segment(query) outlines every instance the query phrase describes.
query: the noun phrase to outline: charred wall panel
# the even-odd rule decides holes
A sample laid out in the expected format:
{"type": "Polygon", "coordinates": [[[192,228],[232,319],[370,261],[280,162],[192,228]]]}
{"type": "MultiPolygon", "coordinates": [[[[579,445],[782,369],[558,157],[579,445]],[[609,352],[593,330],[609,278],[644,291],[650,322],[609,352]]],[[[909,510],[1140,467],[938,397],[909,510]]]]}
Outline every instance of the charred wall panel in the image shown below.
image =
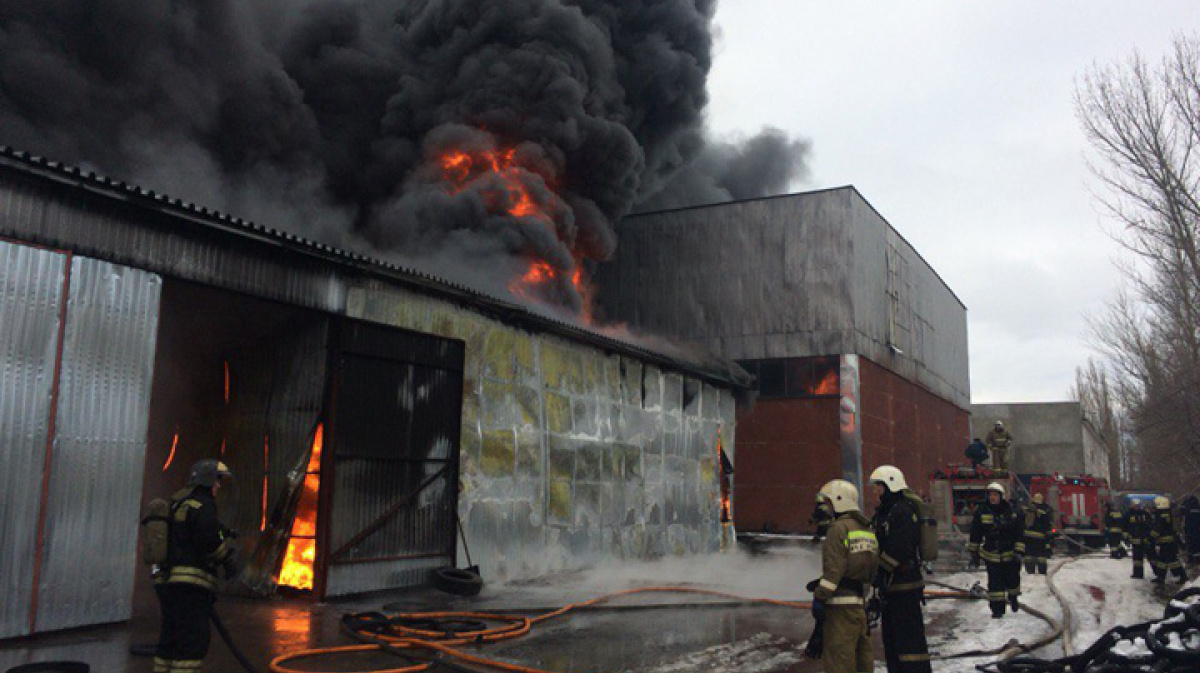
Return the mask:
{"type": "Polygon", "coordinates": [[[76,256],[72,263],[69,300],[45,521],[45,544],[39,585],[36,631],[123,620],[130,618],[151,383],[153,370],[161,280],[154,274],[76,256]]]}
{"type": "MultiPolygon", "coordinates": [[[[54,252],[0,241],[0,372],[0,491],[5,515],[0,516],[0,586],[6,587],[0,605],[0,638],[28,634],[43,470],[49,433],[56,354],[58,350],[62,288],[68,257],[54,252]]],[[[0,209],[12,206],[0,201],[0,209]]]]}

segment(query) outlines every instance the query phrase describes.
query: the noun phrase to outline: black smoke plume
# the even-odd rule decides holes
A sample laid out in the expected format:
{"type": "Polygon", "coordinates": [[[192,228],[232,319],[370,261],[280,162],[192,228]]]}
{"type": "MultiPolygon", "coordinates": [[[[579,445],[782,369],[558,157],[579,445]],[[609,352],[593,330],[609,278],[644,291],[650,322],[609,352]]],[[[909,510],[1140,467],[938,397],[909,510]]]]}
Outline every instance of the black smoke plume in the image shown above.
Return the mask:
{"type": "Polygon", "coordinates": [[[616,243],[611,225],[641,203],[677,205],[762,195],[801,175],[808,147],[773,130],[740,144],[706,143],[702,132],[715,0],[7,0],[0,5],[0,143],[91,167],[118,178],[332,243],[392,256],[458,280],[509,288],[535,261],[549,265],[553,278],[536,291],[542,299],[579,310],[584,300],[571,278],[579,268],[611,257],[616,243]],[[452,151],[467,155],[468,161],[448,168],[444,157],[452,151]]]}

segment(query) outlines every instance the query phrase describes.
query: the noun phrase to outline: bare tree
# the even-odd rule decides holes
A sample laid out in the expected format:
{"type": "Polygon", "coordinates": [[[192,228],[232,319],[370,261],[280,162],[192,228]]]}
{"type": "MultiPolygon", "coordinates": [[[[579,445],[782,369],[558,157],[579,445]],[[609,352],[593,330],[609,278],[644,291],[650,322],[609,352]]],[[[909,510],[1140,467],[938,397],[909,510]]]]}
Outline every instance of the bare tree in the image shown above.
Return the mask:
{"type": "Polygon", "coordinates": [[[1200,476],[1200,38],[1182,35],[1174,40],[1172,52],[1154,66],[1135,53],[1125,64],[1093,67],[1082,79],[1076,91],[1076,108],[1083,128],[1098,157],[1091,166],[1101,185],[1099,199],[1119,225],[1114,237],[1135,256],[1136,263],[1126,270],[1127,290],[1094,325],[1093,332],[1112,369],[1112,396],[1127,416],[1128,429],[1136,440],[1137,475],[1154,483],[1140,485],[1188,492],[1200,476]]]}
{"type": "Polygon", "coordinates": [[[1090,357],[1086,367],[1076,369],[1076,382],[1069,395],[1080,403],[1084,421],[1103,445],[1108,462],[1111,483],[1116,488],[1127,488],[1134,482],[1134,467],[1127,435],[1124,430],[1125,422],[1123,411],[1105,368],[1090,357]]]}

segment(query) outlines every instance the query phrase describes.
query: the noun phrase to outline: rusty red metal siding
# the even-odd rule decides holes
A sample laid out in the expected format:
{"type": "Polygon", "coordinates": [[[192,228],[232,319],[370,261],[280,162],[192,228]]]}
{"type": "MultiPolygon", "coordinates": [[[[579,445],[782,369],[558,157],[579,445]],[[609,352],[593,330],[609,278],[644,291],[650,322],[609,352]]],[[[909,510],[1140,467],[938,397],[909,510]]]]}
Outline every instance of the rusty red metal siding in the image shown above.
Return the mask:
{"type": "MultiPolygon", "coordinates": [[[[969,440],[969,413],[915,384],[866,359],[860,359],[860,390],[863,424],[863,473],[868,476],[875,467],[884,464],[896,465],[904,474],[911,488],[923,496],[928,496],[928,475],[946,462],[964,462],[963,452],[969,440]]],[[[874,493],[867,493],[869,509],[874,503],[874,493]]]]}
{"type": "Polygon", "coordinates": [[[816,491],[827,481],[840,476],[840,455],[837,398],[759,400],[750,414],[738,418],[733,517],[739,531],[803,532],[809,529],[807,522],[814,508],[816,491]]]}
{"type": "MultiPolygon", "coordinates": [[[[841,448],[839,442],[839,399],[835,398],[759,400],[751,412],[738,417],[737,450],[734,478],[733,517],[739,532],[770,531],[784,533],[810,532],[809,520],[817,490],[828,480],[841,477],[841,448]]],[[[928,475],[940,465],[964,460],[962,454],[969,439],[968,412],[865,358],[860,358],[860,394],[862,433],[862,470],[864,477],[881,464],[893,464],[902,470],[915,492],[928,496],[928,475]]],[[[871,513],[876,503],[872,488],[866,487],[864,511],[871,513]]]]}

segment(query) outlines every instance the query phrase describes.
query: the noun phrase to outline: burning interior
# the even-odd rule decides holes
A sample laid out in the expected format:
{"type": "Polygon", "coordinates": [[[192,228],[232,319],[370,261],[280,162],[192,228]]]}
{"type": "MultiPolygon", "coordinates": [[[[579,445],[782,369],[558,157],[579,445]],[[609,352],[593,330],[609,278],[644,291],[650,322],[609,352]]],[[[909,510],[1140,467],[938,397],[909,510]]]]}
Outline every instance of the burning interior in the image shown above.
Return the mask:
{"type": "Polygon", "coordinates": [[[461,386],[461,350],[453,343],[382,328],[348,324],[332,316],[182,282],[166,282],[149,425],[144,492],[167,495],[185,486],[190,466],[199,458],[220,457],[236,474],[233,487],[221,493],[223,517],[237,532],[249,557],[246,585],[263,594],[278,591],[325,594],[330,573],[347,564],[391,564],[393,571],[410,561],[449,563],[453,560],[456,457],[461,386]],[[420,521],[420,536],[405,531],[420,521]],[[430,414],[431,404],[450,410],[430,414]]]}

